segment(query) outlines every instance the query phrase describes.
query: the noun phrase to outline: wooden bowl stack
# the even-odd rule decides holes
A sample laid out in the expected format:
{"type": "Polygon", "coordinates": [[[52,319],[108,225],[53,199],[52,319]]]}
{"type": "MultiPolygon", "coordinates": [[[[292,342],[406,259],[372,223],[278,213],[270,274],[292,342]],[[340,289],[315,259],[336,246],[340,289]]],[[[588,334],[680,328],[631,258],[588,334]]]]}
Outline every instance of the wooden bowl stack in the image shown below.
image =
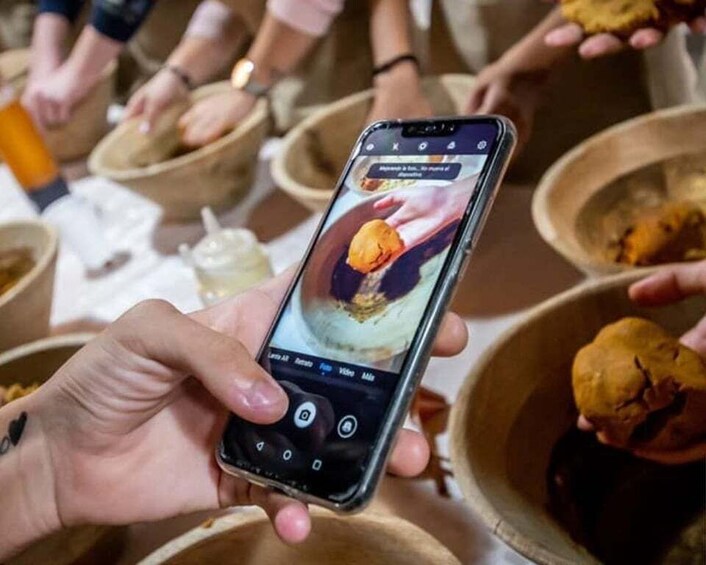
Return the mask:
{"type": "MultiPolygon", "coordinates": [[[[8,561],[6,565],[72,565],[76,563],[100,563],[109,558],[114,559],[119,552],[123,543],[124,529],[99,526],[74,527],[54,534],[34,544],[14,558],[8,561]]],[[[72,356],[92,338],[93,334],[73,334],[40,340],[0,354],[0,386],[6,387],[16,383],[25,386],[45,382],[72,356]]]]}
{"type": "Polygon", "coordinates": [[[241,510],[199,527],[170,542],[143,560],[140,565],[194,565],[204,563],[220,563],[234,565],[284,564],[291,565],[396,565],[406,563],[418,565],[459,565],[459,561],[433,537],[411,524],[401,519],[368,512],[357,516],[343,517],[312,507],[312,533],[304,543],[292,546],[279,541],[264,513],[256,509],[241,510]]]}
{"type": "Polygon", "coordinates": [[[683,199],[696,200],[706,204],[706,112],[706,106],[681,106],[648,114],[614,126],[590,138],[565,155],[547,171],[535,192],[532,211],[536,227],[546,242],[578,268],[590,275],[605,275],[635,268],[612,262],[606,253],[608,243],[619,231],[620,218],[610,218],[621,208],[633,209],[654,204],[659,199],[674,200],[683,199]],[[635,176],[628,184],[615,181],[651,165],[656,166],[655,173],[657,177],[664,175],[664,180],[635,176]],[[693,175],[691,179],[674,179],[674,173],[678,176],[693,175]],[[669,161],[661,171],[660,164],[664,161],[669,161]],[[652,183],[660,186],[650,191],[652,183]]]}
{"type": "Polygon", "coordinates": [[[627,294],[629,284],[639,279],[641,273],[624,273],[573,289],[537,307],[520,323],[503,336],[479,361],[468,376],[453,408],[450,427],[452,457],[455,474],[467,500],[496,535],[534,562],[545,564],[590,564],[598,562],[585,549],[573,541],[568,534],[548,513],[547,473],[551,453],[558,439],[575,424],[576,412],[573,401],[571,381],[571,367],[574,355],[582,346],[590,342],[603,326],[625,316],[641,316],[659,323],[674,335],[680,335],[695,324],[706,312],[706,297],[698,297],[661,308],[640,308],[631,303],[627,294]]]}
{"type": "MultiPolygon", "coordinates": [[[[313,211],[320,211],[326,208],[335,188],[336,183],[344,167],[355,142],[365,126],[365,120],[373,101],[374,91],[368,90],[344,98],[311,115],[288,133],[281,150],[272,162],[272,175],[277,185],[284,191],[313,211]]],[[[436,114],[446,116],[463,113],[474,80],[473,76],[448,74],[424,79],[423,86],[436,114]]]]}
{"type": "Polygon", "coordinates": [[[0,296],[0,352],[48,335],[53,295],[55,268],[58,250],[58,236],[54,229],[43,222],[31,220],[0,224],[0,251],[27,248],[31,250],[35,264],[31,271],[18,281],[16,285],[0,296]]]}
{"type": "MultiPolygon", "coordinates": [[[[90,153],[101,138],[108,132],[109,126],[107,119],[108,108],[113,99],[117,64],[113,61],[104,71],[98,83],[76,107],[70,120],[66,125],[45,131],[43,135],[54,157],[62,162],[75,160],[84,157],[90,153]]],[[[8,80],[20,95],[28,79],[30,49],[18,49],[0,53],[0,74],[8,80]]]]}

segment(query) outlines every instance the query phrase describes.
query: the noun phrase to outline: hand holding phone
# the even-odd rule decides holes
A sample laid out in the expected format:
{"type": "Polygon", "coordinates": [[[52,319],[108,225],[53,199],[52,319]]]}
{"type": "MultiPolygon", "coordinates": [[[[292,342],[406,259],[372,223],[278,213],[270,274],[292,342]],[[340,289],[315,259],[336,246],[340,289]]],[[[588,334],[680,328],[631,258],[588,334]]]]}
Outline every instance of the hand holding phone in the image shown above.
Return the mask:
{"type": "MultiPolygon", "coordinates": [[[[356,143],[337,190],[259,354],[259,362],[286,390],[291,404],[283,420],[269,426],[256,425],[232,415],[217,451],[218,463],[224,471],[295,498],[343,512],[359,510],[371,500],[396,440],[410,437],[399,429],[428,362],[437,332],[444,331],[442,319],[486,219],[516,140],[513,126],[500,117],[436,119],[419,122],[382,121],[369,127],[356,143]]],[[[393,452],[390,462],[401,464],[393,452]]]]}

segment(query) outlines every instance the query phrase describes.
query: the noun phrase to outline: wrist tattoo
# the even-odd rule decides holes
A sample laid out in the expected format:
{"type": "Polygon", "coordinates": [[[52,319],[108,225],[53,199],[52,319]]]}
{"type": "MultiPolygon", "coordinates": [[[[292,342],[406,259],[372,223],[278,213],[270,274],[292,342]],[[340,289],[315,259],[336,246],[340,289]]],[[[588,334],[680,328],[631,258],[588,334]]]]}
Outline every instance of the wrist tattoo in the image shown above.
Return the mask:
{"type": "Polygon", "coordinates": [[[26,425],[28,417],[27,413],[23,411],[18,417],[10,422],[8,426],[7,432],[0,440],[0,456],[4,455],[13,447],[17,446],[23,435],[26,425]]]}

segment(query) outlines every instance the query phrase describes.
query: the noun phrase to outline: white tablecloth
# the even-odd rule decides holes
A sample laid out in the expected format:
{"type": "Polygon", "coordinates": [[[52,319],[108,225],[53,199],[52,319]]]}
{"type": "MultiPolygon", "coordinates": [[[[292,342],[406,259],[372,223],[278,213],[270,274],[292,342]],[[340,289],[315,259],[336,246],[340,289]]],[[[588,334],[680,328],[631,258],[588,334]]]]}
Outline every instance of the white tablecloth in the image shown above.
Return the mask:
{"type": "MultiPolygon", "coordinates": [[[[200,305],[192,272],[175,253],[178,244],[185,241],[193,244],[204,234],[199,224],[161,225],[159,207],[125,188],[104,179],[89,177],[73,183],[73,190],[99,207],[108,238],[116,248],[130,251],[133,257],[123,268],[104,278],[88,280],[77,258],[69,249],[62,248],[59,257],[51,324],[60,330],[110,322],[139,301],[148,298],[160,298],[170,301],[183,311],[198,309],[200,305]]],[[[544,245],[534,230],[530,216],[531,187],[506,186],[501,193],[480,244],[457,294],[454,309],[463,315],[470,329],[471,340],[464,353],[452,359],[432,359],[424,381],[425,385],[453,399],[470,368],[486,348],[529,307],[579,282],[582,276],[544,245]]],[[[452,499],[443,499],[437,496],[431,482],[386,479],[381,491],[381,498],[400,515],[422,526],[450,548],[465,563],[526,563],[524,559],[490,535],[464,502],[457,487],[452,485],[452,499]]],[[[133,563],[173,537],[198,524],[205,516],[182,517],[155,524],[141,524],[130,527],[128,548],[120,563],[133,563]]],[[[275,271],[280,272],[303,253],[319,218],[314,214],[281,237],[266,243],[275,271]]],[[[5,167],[0,168],[0,221],[35,216],[33,210],[5,167]]],[[[220,218],[228,226],[242,225],[265,199],[272,196],[273,189],[266,162],[261,162],[254,190],[240,206],[220,218]]],[[[285,218],[271,217],[268,222],[286,222],[285,218]]],[[[446,452],[446,438],[442,437],[442,453],[446,452]]]]}

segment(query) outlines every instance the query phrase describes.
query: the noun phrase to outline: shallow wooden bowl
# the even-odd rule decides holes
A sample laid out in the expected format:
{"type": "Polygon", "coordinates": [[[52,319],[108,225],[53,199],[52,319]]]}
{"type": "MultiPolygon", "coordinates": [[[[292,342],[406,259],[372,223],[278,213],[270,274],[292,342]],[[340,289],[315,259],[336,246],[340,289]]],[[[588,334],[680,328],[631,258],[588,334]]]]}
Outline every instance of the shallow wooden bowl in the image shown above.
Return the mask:
{"type": "Polygon", "coordinates": [[[31,249],[35,265],[14,287],[0,296],[0,352],[43,337],[48,336],[53,293],[55,269],[58,249],[58,236],[55,230],[45,223],[34,220],[26,220],[0,224],[0,250],[13,249],[27,247],[31,249]]]}
{"type": "MultiPolygon", "coordinates": [[[[74,528],[57,533],[34,544],[19,555],[7,562],[7,565],[68,565],[78,563],[101,563],[105,559],[117,556],[123,543],[124,529],[98,526],[74,528]]],[[[92,338],[94,334],[71,334],[36,341],[0,354],[0,386],[7,386],[16,383],[26,386],[36,383],[44,383],[72,356],[92,338]]]]}
{"type": "Polygon", "coordinates": [[[648,114],[619,124],[591,137],[561,158],[544,175],[535,193],[532,210],[535,225],[546,242],[573,264],[588,274],[601,275],[634,269],[611,261],[607,250],[610,241],[614,241],[629,223],[628,216],[640,208],[675,199],[692,199],[706,202],[706,112],[706,106],[682,106],[648,114]],[[659,164],[670,161],[663,167],[659,164]]]}
{"type": "MultiPolygon", "coordinates": [[[[294,128],[286,136],[281,150],[272,162],[271,172],[276,184],[284,191],[313,211],[320,211],[325,209],[333,193],[336,184],[356,140],[365,126],[365,119],[373,102],[374,90],[366,90],[346,97],[313,114],[294,128]]],[[[471,75],[450,74],[425,78],[422,85],[437,115],[449,116],[463,113],[474,79],[471,75]]]]}
{"type": "Polygon", "coordinates": [[[597,562],[586,550],[571,540],[566,532],[547,512],[546,475],[552,450],[558,439],[575,424],[576,413],[571,390],[571,364],[578,349],[592,340],[601,327],[624,316],[642,316],[658,322],[675,335],[679,335],[698,321],[706,312],[706,298],[700,297],[662,308],[638,308],[628,300],[627,291],[629,284],[640,278],[640,273],[624,273],[578,287],[542,304],[502,337],[480,360],[466,379],[452,411],[451,424],[451,448],[454,473],[468,502],[496,535],[532,561],[544,564],[591,564],[597,562]]]}
{"type": "MultiPolygon", "coordinates": [[[[117,64],[113,61],[103,72],[100,80],[84,99],[77,105],[70,120],[66,125],[43,132],[44,137],[53,155],[62,162],[75,160],[88,155],[99,141],[107,132],[109,128],[107,117],[108,108],[113,99],[117,64]]],[[[0,53],[0,74],[8,79],[19,94],[23,90],[27,82],[29,66],[29,49],[18,49],[0,53]]]]}
{"type": "MultiPolygon", "coordinates": [[[[105,177],[125,185],[162,206],[165,220],[187,221],[199,218],[201,207],[209,206],[216,210],[225,209],[235,204],[250,190],[256,169],[258,152],[269,128],[267,104],[264,100],[258,102],[255,108],[233,131],[216,141],[194,151],[172,158],[179,147],[178,119],[188,107],[184,104],[177,104],[163,113],[150,136],[139,132],[140,118],[129,120],[118,127],[101,141],[91,155],[88,163],[89,169],[93,174],[105,177]]],[[[228,82],[219,82],[198,89],[190,95],[193,102],[217,93],[227,92],[231,87],[228,82]]]]}
{"type": "Polygon", "coordinates": [[[264,513],[255,509],[248,509],[218,519],[214,522],[192,530],[159,549],[142,561],[140,565],[194,565],[204,563],[215,563],[235,565],[263,565],[276,564],[299,565],[396,565],[400,564],[431,565],[456,565],[460,562],[433,537],[403,519],[369,513],[348,517],[342,517],[317,509],[312,510],[312,534],[305,543],[294,546],[288,546],[279,541],[264,513]]]}

